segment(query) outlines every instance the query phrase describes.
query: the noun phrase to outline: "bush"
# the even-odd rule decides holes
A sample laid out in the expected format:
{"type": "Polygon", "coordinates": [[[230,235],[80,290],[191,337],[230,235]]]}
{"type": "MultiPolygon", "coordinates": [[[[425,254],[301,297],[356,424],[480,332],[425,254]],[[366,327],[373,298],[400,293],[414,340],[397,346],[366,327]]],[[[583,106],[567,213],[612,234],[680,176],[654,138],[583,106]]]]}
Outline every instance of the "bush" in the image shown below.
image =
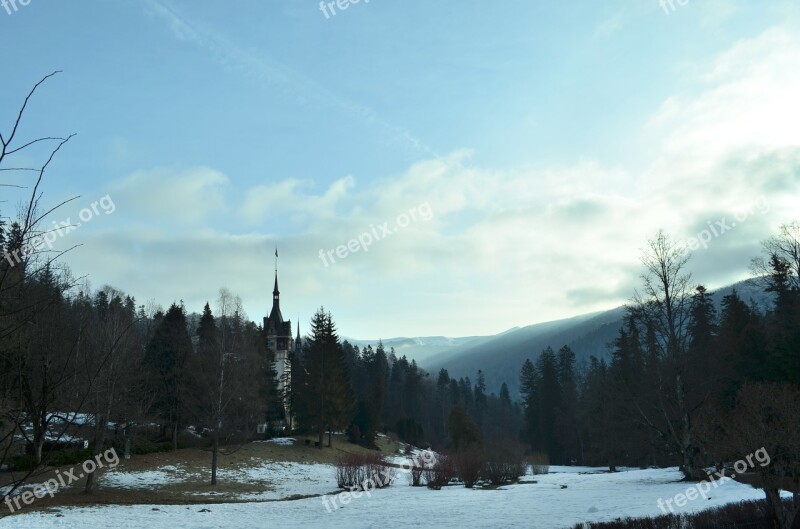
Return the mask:
{"type": "Polygon", "coordinates": [[[493,485],[500,485],[510,481],[514,481],[520,476],[525,474],[527,469],[527,465],[522,448],[519,444],[508,441],[500,441],[492,443],[487,451],[487,461],[485,465],[484,477],[490,481],[493,485]]]}
{"type": "Polygon", "coordinates": [[[406,445],[404,452],[408,457],[409,461],[407,465],[405,463],[402,467],[410,472],[410,482],[411,486],[421,486],[423,477],[426,469],[432,466],[436,461],[436,454],[428,450],[422,451],[414,454],[410,445],[406,445]]]}
{"type": "Polygon", "coordinates": [[[33,470],[37,468],[36,458],[34,456],[25,454],[27,455],[21,455],[10,458],[9,465],[12,470],[21,471],[26,471],[33,470]]]}
{"type": "MultiPolygon", "coordinates": [[[[670,514],[649,518],[634,519],[630,518],[607,522],[587,523],[575,524],[574,529],[682,529],[689,527],[696,529],[712,529],[735,528],[760,529],[773,529],[773,525],[770,519],[768,505],[763,499],[759,501],[742,502],[704,511],[694,514],[670,514]]],[[[792,528],[800,526],[800,521],[796,520],[792,528]]]]}
{"type": "Polygon", "coordinates": [[[414,465],[412,465],[410,469],[411,485],[416,487],[421,485],[422,477],[425,471],[425,467],[414,465]]]}
{"type": "Polygon", "coordinates": [[[440,454],[434,464],[426,468],[423,472],[426,482],[427,489],[439,490],[450,482],[456,475],[452,457],[442,454],[440,454]]]}
{"type": "Polygon", "coordinates": [[[88,449],[74,449],[72,450],[57,451],[50,454],[47,459],[47,464],[51,466],[64,466],[81,464],[92,457],[92,451],[88,449]]]}
{"type": "Polygon", "coordinates": [[[363,490],[388,487],[394,481],[394,472],[381,455],[372,453],[362,454],[352,454],[348,453],[341,456],[337,461],[335,467],[337,484],[340,488],[348,490],[363,490]]]}
{"type": "Polygon", "coordinates": [[[481,477],[486,463],[486,459],[482,449],[478,446],[473,446],[455,453],[454,460],[454,464],[457,476],[463,483],[466,488],[472,488],[481,477]]]}
{"type": "Polygon", "coordinates": [[[547,453],[543,452],[537,452],[530,455],[528,459],[530,465],[531,465],[533,475],[547,474],[549,471],[549,457],[547,453]]]}
{"type": "Polygon", "coordinates": [[[164,452],[170,452],[174,448],[171,442],[162,442],[156,443],[141,439],[137,439],[132,444],[131,452],[135,455],[143,455],[151,453],[164,452]]]}

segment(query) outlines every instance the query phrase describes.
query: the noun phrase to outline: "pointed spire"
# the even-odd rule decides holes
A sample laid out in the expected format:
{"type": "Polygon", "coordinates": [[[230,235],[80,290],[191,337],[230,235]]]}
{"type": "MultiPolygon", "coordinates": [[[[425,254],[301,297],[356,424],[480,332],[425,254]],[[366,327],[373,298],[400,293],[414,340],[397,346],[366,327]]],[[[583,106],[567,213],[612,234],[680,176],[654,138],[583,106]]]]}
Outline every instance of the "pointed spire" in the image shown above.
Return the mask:
{"type": "Polygon", "coordinates": [[[276,270],[275,277],[274,288],[273,293],[275,296],[279,295],[278,282],[277,272],[276,270]]]}
{"type": "Polygon", "coordinates": [[[300,333],[299,317],[299,313],[298,315],[297,332],[297,336],[295,340],[295,354],[298,358],[301,354],[302,348],[302,341],[300,333]]]}

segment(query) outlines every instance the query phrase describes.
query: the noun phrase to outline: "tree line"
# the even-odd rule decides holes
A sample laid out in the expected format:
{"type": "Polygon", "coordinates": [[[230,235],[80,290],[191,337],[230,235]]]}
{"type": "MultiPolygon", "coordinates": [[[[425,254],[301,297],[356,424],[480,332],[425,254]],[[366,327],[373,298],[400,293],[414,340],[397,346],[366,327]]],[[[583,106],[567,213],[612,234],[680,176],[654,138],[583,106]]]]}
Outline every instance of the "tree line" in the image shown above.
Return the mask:
{"type": "Polygon", "coordinates": [[[788,506],[779,499],[779,488],[800,486],[800,284],[800,222],[781,225],[779,232],[762,243],[762,254],[751,261],[753,278],[769,296],[770,306],[762,309],[750,300],[742,299],[736,289],[722,298],[719,312],[705,286],[695,284],[686,269],[689,256],[661,232],[650,242],[644,254],[642,285],[626,308],[626,318],[606,357],[592,357],[587,365],[577,366],[574,353],[566,346],[555,352],[550,348],[523,364],[520,379],[525,422],[522,436],[532,448],[548,452],[552,462],[606,465],[613,471],[618,466],[679,465],[687,480],[707,479],[706,467],[721,468],[762,447],[771,455],[771,464],[758,470],[760,485],[765,491],[773,517],[782,527],[789,527],[800,506],[800,501],[788,506]]]}

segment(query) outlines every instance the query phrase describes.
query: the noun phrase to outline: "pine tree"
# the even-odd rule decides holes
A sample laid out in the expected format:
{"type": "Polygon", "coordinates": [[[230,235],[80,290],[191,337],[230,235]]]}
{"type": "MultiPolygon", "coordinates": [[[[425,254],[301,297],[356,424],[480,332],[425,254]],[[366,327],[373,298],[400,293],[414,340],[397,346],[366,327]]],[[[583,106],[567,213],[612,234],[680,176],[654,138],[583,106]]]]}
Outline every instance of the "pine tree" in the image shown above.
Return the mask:
{"type": "Polygon", "coordinates": [[[183,417],[184,409],[184,399],[187,382],[185,375],[186,362],[193,350],[191,339],[187,330],[185,314],[183,307],[173,303],[157,327],[154,335],[146,347],[145,362],[154,372],[155,387],[153,388],[158,395],[157,411],[164,421],[164,425],[170,427],[173,446],[177,449],[179,425],[183,417]]]}
{"type": "Polygon", "coordinates": [[[483,424],[484,416],[487,406],[487,400],[485,376],[480,368],[477,373],[475,386],[474,387],[474,419],[480,428],[483,424]]]}
{"type": "Polygon", "coordinates": [[[331,442],[331,433],[333,429],[342,429],[349,424],[353,417],[354,401],[345,359],[332,317],[321,308],[315,313],[310,326],[310,334],[304,344],[301,363],[302,369],[298,370],[299,380],[296,386],[298,418],[304,428],[316,432],[318,436],[318,446],[322,448],[325,429],[329,431],[329,446],[331,442]]]}
{"type": "Polygon", "coordinates": [[[538,422],[539,439],[540,447],[548,453],[552,461],[564,462],[563,448],[558,442],[556,432],[556,423],[557,411],[561,403],[561,390],[558,378],[558,369],[556,355],[549,345],[541,354],[536,363],[536,370],[538,374],[538,389],[537,394],[539,407],[538,422]]]}
{"type": "Polygon", "coordinates": [[[535,450],[540,449],[539,443],[540,435],[538,418],[539,414],[538,388],[539,380],[538,374],[533,363],[530,359],[526,359],[522,367],[520,378],[520,390],[522,397],[522,401],[525,420],[525,427],[523,435],[523,439],[535,450]]]}
{"type": "Polygon", "coordinates": [[[511,410],[512,406],[512,402],[509,391],[507,383],[503,382],[500,389],[499,395],[499,399],[502,406],[511,410]]]}

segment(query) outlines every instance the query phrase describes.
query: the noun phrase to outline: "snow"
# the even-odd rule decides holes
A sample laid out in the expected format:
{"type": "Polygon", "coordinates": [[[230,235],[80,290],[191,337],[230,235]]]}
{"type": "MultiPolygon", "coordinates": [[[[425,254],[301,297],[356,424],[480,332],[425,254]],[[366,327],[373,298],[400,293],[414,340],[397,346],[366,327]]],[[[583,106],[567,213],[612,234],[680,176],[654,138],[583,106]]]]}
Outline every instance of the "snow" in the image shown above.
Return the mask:
{"type": "MultiPolygon", "coordinates": [[[[32,490],[37,487],[43,485],[39,483],[29,483],[20,486],[13,491],[12,496],[20,495],[23,491],[28,490],[32,490]]],[[[0,496],[4,496],[9,494],[12,489],[12,485],[7,485],[9,486],[0,487],[0,496]]]]}
{"type": "Polygon", "coordinates": [[[296,496],[304,496],[328,494],[336,491],[335,471],[333,465],[321,464],[309,464],[290,462],[270,461],[262,462],[255,466],[234,470],[220,469],[219,474],[220,479],[224,479],[261,485],[268,489],[262,492],[238,495],[240,499],[250,501],[281,500],[296,496]]]}
{"type": "MultiPolygon", "coordinates": [[[[231,527],[239,529],[259,529],[272,526],[291,527],[372,528],[376,527],[419,528],[421,523],[443,529],[485,527],[549,529],[568,528],[577,522],[611,520],[621,517],[657,516],[661,513],[657,501],[683,493],[694,484],[679,481],[682,474],[676,469],[649,469],[607,473],[605,469],[581,467],[555,467],[552,474],[527,477],[525,482],[501,487],[495,490],[472,490],[453,485],[437,491],[407,486],[401,478],[396,485],[351,498],[343,506],[342,497],[331,494],[288,501],[264,501],[202,505],[149,505],[60,508],[59,513],[34,512],[0,519],[0,529],[74,529],[146,527],[150,529],[172,529],[176,527],[197,529],[231,527]]],[[[335,488],[333,467],[329,465],[269,462],[235,471],[222,471],[227,478],[260,481],[270,485],[271,491],[241,499],[267,500],[296,495],[333,493],[335,488]]],[[[726,481],[710,491],[708,500],[698,498],[675,512],[692,512],[742,500],[763,499],[763,492],[734,481],[726,481]]]]}
{"type": "Polygon", "coordinates": [[[389,464],[397,466],[403,469],[408,470],[413,467],[420,466],[427,466],[430,464],[435,462],[437,456],[436,452],[421,449],[414,447],[409,447],[410,453],[407,455],[400,455],[386,456],[385,459],[389,464]]]}
{"type": "Polygon", "coordinates": [[[155,470],[143,471],[126,471],[116,468],[108,471],[100,477],[98,481],[100,486],[104,487],[120,489],[145,489],[184,482],[189,479],[192,475],[175,466],[170,465],[161,467],[155,470]]]}
{"type": "Polygon", "coordinates": [[[57,412],[47,414],[47,421],[55,423],[64,423],[64,422],[75,425],[94,425],[94,417],[92,414],[72,412],[57,412]]]}
{"type": "Polygon", "coordinates": [[[290,446],[295,445],[296,439],[292,438],[274,438],[269,440],[265,441],[267,443],[271,443],[280,446],[290,446]]]}

